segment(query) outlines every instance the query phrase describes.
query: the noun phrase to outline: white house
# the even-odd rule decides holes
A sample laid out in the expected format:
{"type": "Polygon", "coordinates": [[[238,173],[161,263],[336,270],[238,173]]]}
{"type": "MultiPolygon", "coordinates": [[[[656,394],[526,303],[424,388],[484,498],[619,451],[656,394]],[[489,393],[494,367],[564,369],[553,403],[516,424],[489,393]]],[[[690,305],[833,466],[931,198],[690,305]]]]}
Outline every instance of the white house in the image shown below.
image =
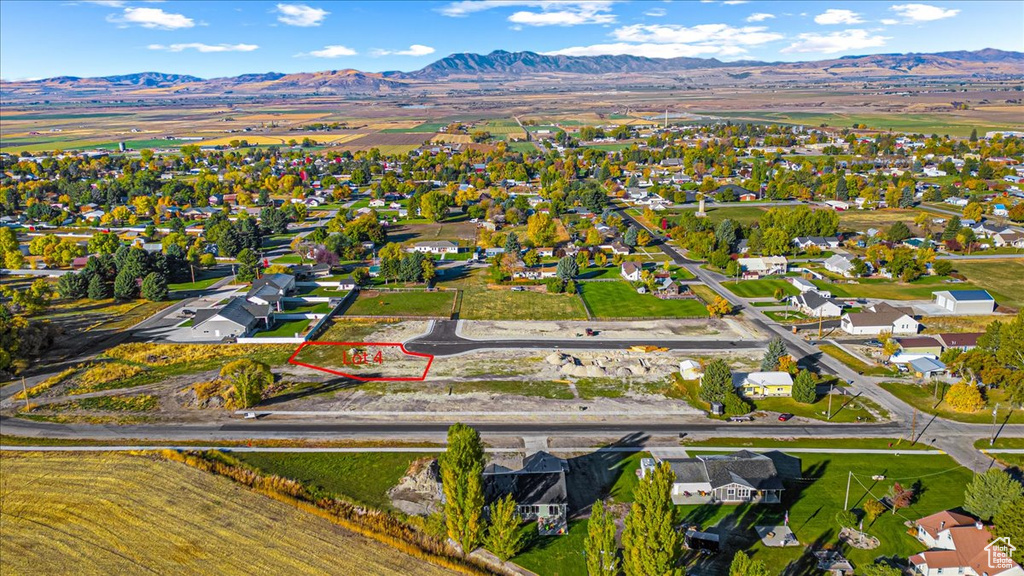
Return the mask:
{"type": "Polygon", "coordinates": [[[915,567],[915,573],[925,576],[964,575],[971,576],[1024,576],[1024,569],[1008,556],[1016,547],[1004,538],[993,539],[992,535],[982,523],[967,515],[949,511],[943,511],[920,519],[915,524],[917,537],[929,550],[910,557],[909,561],[915,567]]]}
{"type": "Polygon", "coordinates": [[[788,267],[788,260],[784,257],[776,256],[770,257],[738,258],[737,262],[744,273],[744,276],[753,276],[757,277],[780,274],[785,274],[788,267]]]}
{"type": "Polygon", "coordinates": [[[815,285],[808,280],[803,278],[797,277],[792,277],[787,279],[790,283],[802,293],[812,291],[816,291],[819,289],[815,285]]]}
{"type": "Polygon", "coordinates": [[[842,316],[840,325],[842,330],[851,335],[866,335],[877,336],[884,333],[901,334],[916,334],[920,328],[920,324],[912,317],[912,312],[883,303],[870,306],[867,311],[856,313],[847,313],[842,316]]]}
{"type": "Polygon", "coordinates": [[[846,256],[838,254],[835,254],[824,261],[824,266],[828,271],[848,277],[852,277],[854,274],[854,266],[851,259],[846,256]]]}
{"type": "Polygon", "coordinates": [[[628,261],[622,263],[620,273],[623,278],[632,282],[636,282],[641,280],[642,266],[634,262],[628,261]]]}
{"type": "Polygon", "coordinates": [[[843,307],[839,302],[816,291],[808,291],[789,298],[793,305],[806,314],[812,317],[839,317],[842,313],[843,307]]]}
{"type": "Polygon", "coordinates": [[[454,254],[458,252],[458,245],[449,241],[427,241],[417,243],[412,246],[411,251],[418,252],[436,254],[454,254]]]}

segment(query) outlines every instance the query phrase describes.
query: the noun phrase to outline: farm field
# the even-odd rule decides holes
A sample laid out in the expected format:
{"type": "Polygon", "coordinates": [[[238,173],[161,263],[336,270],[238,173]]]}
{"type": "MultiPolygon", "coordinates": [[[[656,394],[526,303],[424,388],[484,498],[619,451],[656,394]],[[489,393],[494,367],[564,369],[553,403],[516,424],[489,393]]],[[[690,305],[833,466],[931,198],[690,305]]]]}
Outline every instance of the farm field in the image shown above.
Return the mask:
{"type": "Polygon", "coordinates": [[[455,291],[439,291],[431,292],[421,291],[399,292],[381,292],[366,290],[361,292],[357,298],[343,314],[351,315],[400,316],[424,316],[449,317],[455,297],[455,291]]]}
{"type": "Polygon", "coordinates": [[[408,574],[446,574],[450,572],[415,559],[395,549],[343,529],[325,520],[242,488],[231,481],[152,456],[100,453],[0,453],[3,470],[0,504],[4,520],[4,537],[0,541],[5,573],[132,573],[151,572],[164,574],[210,572],[241,575],[254,573],[403,575],[408,574]]]}
{"type": "Polygon", "coordinates": [[[911,133],[935,134],[957,136],[968,136],[973,129],[984,130],[993,130],[1001,128],[1019,128],[1023,125],[1018,121],[1005,123],[983,118],[978,118],[976,114],[962,115],[954,113],[942,114],[908,114],[888,115],[802,112],[744,111],[733,111],[727,112],[715,111],[700,113],[726,118],[764,120],[773,122],[817,125],[822,123],[839,127],[851,127],[855,124],[865,124],[870,129],[885,131],[899,131],[911,133]]]}
{"type": "Polygon", "coordinates": [[[682,300],[663,300],[648,294],[644,295],[638,294],[632,286],[625,282],[588,282],[579,285],[583,298],[596,318],[647,317],[706,317],[708,313],[702,301],[692,299],[682,300]]]}

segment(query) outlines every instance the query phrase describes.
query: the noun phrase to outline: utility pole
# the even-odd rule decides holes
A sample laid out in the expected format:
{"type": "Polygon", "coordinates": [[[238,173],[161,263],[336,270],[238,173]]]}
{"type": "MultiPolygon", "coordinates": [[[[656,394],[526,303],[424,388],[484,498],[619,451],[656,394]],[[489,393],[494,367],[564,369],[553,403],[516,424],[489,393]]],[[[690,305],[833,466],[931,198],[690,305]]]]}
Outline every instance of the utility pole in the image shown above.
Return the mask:
{"type": "Polygon", "coordinates": [[[998,403],[996,403],[993,409],[993,430],[992,435],[989,442],[990,446],[994,445],[994,442],[996,438],[997,430],[997,421],[998,403]]]}
{"type": "Polygon", "coordinates": [[[29,396],[27,393],[26,379],[23,375],[22,380],[23,394],[25,402],[25,411],[28,412],[29,410],[29,396]]]}
{"type": "Polygon", "coordinates": [[[917,409],[915,408],[913,413],[912,422],[912,433],[910,439],[912,445],[916,444],[916,423],[917,409]]]}
{"type": "Polygon", "coordinates": [[[822,337],[822,332],[823,318],[820,308],[818,311],[819,324],[818,329],[818,339],[820,340],[822,337]]]}
{"type": "Polygon", "coordinates": [[[832,404],[832,399],[834,388],[834,381],[830,386],[829,398],[828,411],[828,419],[830,422],[832,415],[832,410],[831,412],[832,404]]]}
{"type": "Polygon", "coordinates": [[[845,498],[844,503],[844,510],[848,510],[849,508],[848,506],[849,492],[851,484],[852,475],[852,471],[848,471],[848,479],[845,498]]]}

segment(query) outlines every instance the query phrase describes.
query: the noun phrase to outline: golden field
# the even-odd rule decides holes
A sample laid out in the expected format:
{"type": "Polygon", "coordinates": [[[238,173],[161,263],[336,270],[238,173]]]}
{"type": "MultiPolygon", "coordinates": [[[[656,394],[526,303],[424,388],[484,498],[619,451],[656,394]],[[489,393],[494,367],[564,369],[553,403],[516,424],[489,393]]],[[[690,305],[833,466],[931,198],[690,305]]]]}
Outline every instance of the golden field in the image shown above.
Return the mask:
{"type": "Polygon", "coordinates": [[[155,457],[115,453],[7,453],[0,453],[0,558],[0,574],[116,574],[139,573],[180,574],[357,574],[364,575],[445,574],[449,572],[309,514],[236,485],[233,481],[155,457]]]}

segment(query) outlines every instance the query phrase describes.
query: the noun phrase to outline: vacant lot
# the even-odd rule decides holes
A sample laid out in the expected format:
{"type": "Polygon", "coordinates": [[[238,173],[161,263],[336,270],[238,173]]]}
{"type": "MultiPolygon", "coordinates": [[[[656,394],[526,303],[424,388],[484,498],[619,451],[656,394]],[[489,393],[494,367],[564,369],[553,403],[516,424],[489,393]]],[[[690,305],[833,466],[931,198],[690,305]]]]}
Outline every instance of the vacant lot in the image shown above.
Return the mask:
{"type": "Polygon", "coordinates": [[[773,298],[776,290],[781,289],[785,292],[786,296],[792,296],[800,293],[791,283],[778,279],[761,279],[759,280],[746,280],[735,282],[722,282],[723,286],[738,296],[745,298],[773,298]]]}
{"type": "Polygon", "coordinates": [[[590,282],[579,284],[582,295],[594,316],[598,318],[657,317],[707,317],[707,310],[702,302],[694,299],[682,300],[663,300],[648,294],[638,294],[632,286],[624,282],[590,282]]]}
{"type": "Polygon", "coordinates": [[[420,291],[396,292],[381,292],[369,290],[360,292],[359,296],[346,311],[347,315],[405,316],[426,316],[449,317],[455,297],[455,291],[438,291],[434,292],[420,291]]]}
{"type": "Polygon", "coordinates": [[[976,412],[958,412],[954,410],[944,401],[936,397],[936,390],[941,398],[948,388],[949,384],[940,384],[937,390],[935,384],[914,384],[891,382],[886,382],[879,385],[905,402],[928,414],[936,414],[941,417],[955,421],[986,424],[992,422],[992,409],[997,402],[1002,407],[998,414],[998,421],[1014,424],[1024,424],[1024,411],[1017,409],[1007,409],[1011,405],[1004,390],[998,389],[991,389],[986,392],[986,407],[976,412]]]}
{"type": "Polygon", "coordinates": [[[946,277],[930,276],[925,276],[916,281],[908,283],[883,278],[861,279],[855,283],[833,283],[821,280],[810,281],[820,288],[831,292],[833,296],[841,298],[873,298],[891,300],[925,300],[932,299],[932,292],[955,289],[959,290],[977,288],[972,283],[948,283],[946,277]]]}
{"type": "Polygon", "coordinates": [[[289,506],[247,490],[226,479],[153,457],[120,454],[2,453],[0,457],[4,471],[0,484],[0,509],[3,515],[4,537],[0,541],[5,573],[139,574],[147,572],[163,574],[215,573],[222,574],[444,574],[448,572],[289,506]]]}
{"type": "Polygon", "coordinates": [[[1024,260],[1018,259],[997,260],[953,261],[955,270],[965,275],[972,283],[978,287],[986,289],[996,298],[998,304],[1018,308],[1024,308],[1024,264],[1024,260]]]}
{"type": "Polygon", "coordinates": [[[482,320],[516,319],[529,320],[583,320],[587,318],[582,302],[578,296],[570,294],[550,294],[530,291],[516,292],[506,289],[490,290],[482,285],[464,290],[460,315],[461,319],[482,320]]]}

